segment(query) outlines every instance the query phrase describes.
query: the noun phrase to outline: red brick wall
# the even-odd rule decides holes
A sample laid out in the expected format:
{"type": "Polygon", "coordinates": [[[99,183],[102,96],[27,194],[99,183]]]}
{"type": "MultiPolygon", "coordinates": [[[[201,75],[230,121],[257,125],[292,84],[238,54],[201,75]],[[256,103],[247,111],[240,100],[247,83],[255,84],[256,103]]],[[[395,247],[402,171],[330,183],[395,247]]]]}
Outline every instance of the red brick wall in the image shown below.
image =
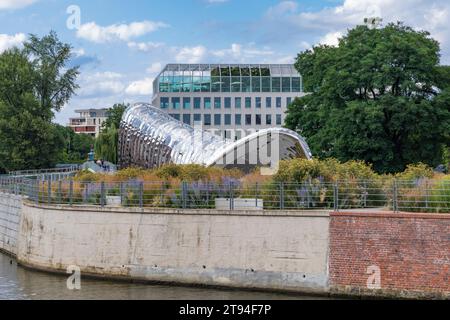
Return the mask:
{"type": "Polygon", "coordinates": [[[381,289],[391,291],[401,290],[429,292],[450,292],[450,215],[438,214],[406,214],[384,213],[332,213],[330,227],[330,258],[329,262],[330,282],[331,287],[345,287],[355,289],[366,289],[368,280],[367,267],[374,265],[379,266],[381,271],[381,289]]]}

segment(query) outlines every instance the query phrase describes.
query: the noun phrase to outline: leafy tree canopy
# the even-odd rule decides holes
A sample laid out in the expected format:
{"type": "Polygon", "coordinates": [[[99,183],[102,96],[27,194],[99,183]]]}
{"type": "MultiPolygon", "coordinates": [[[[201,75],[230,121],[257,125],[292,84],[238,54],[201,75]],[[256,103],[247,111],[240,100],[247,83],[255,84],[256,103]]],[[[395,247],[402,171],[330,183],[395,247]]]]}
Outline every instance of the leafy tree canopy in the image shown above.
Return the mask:
{"type": "Polygon", "coordinates": [[[353,160],[362,160],[372,164],[375,170],[382,172],[396,172],[403,171],[409,163],[423,162],[435,166],[442,160],[442,145],[449,143],[448,134],[450,127],[450,93],[445,89],[448,84],[448,68],[439,67],[440,53],[439,43],[431,38],[428,32],[415,30],[398,22],[379,29],[370,29],[365,26],[359,26],[349,31],[347,35],[340,40],[338,47],[318,46],[299,54],[295,66],[303,76],[305,88],[309,95],[295,100],[288,109],[286,125],[306,137],[314,155],[321,157],[334,157],[342,161],[353,160]]]}
{"type": "Polygon", "coordinates": [[[112,163],[117,164],[118,158],[118,143],[120,123],[123,115],[125,111],[129,106],[129,104],[122,103],[118,103],[109,109],[109,115],[107,119],[102,126],[102,131],[98,137],[95,142],[95,151],[96,157],[101,159],[106,160],[112,163]]]}
{"type": "Polygon", "coordinates": [[[53,110],[59,110],[63,104],[67,102],[77,87],[75,80],[78,73],[77,68],[67,70],[66,65],[70,56],[70,46],[60,42],[54,32],[40,39],[34,36],[30,36],[30,40],[25,44],[25,49],[21,50],[15,48],[0,54],[0,172],[27,169],[36,169],[53,167],[61,157],[65,145],[64,136],[56,125],[52,124],[53,110]]]}
{"type": "Polygon", "coordinates": [[[104,130],[112,127],[119,128],[122,117],[125,111],[130,105],[129,104],[121,103],[117,103],[119,104],[114,104],[114,106],[108,110],[109,115],[107,119],[102,125],[102,126],[104,130]]]}
{"type": "Polygon", "coordinates": [[[24,51],[30,58],[34,71],[34,82],[35,93],[40,103],[41,108],[59,111],[75,92],[78,87],[75,81],[79,73],[78,67],[71,68],[67,68],[67,66],[72,54],[72,47],[68,44],[62,43],[58,38],[56,32],[52,31],[47,35],[41,38],[31,34],[28,41],[24,45],[24,51]]]}

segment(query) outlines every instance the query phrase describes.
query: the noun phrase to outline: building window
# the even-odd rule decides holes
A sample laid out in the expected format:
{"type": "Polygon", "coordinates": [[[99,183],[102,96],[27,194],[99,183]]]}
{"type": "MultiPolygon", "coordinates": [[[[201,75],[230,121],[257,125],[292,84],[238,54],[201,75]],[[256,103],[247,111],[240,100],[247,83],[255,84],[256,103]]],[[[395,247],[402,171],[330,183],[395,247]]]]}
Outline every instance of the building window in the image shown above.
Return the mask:
{"type": "Polygon", "coordinates": [[[191,105],[191,98],[185,97],[183,99],[183,109],[187,110],[190,109],[191,105]]]}
{"type": "Polygon", "coordinates": [[[287,97],[286,102],[286,106],[288,107],[292,102],[292,98],[291,97],[287,97]]]}
{"type": "Polygon", "coordinates": [[[225,114],[225,120],[224,118],[225,125],[231,125],[231,114],[225,114]]]}
{"type": "Polygon", "coordinates": [[[291,92],[291,78],[287,77],[283,77],[282,80],[282,92],[291,92]]]}
{"type": "Polygon", "coordinates": [[[276,117],[276,125],[282,125],[282,116],[281,114],[277,114],[276,117]]]}
{"type": "Polygon", "coordinates": [[[194,114],[194,124],[201,122],[201,114],[194,114]]]}
{"type": "Polygon", "coordinates": [[[240,97],[236,97],[235,100],[235,108],[237,109],[241,109],[241,103],[242,99],[240,97]]]}
{"type": "Polygon", "coordinates": [[[160,100],[160,108],[163,109],[168,109],[169,107],[170,101],[169,103],[169,98],[165,97],[161,97],[160,100]]]}
{"type": "Polygon", "coordinates": [[[258,114],[256,116],[256,125],[261,125],[261,116],[262,115],[258,114]]]}
{"type": "Polygon", "coordinates": [[[171,116],[175,119],[179,121],[180,119],[180,114],[170,114],[170,116],[171,116]]]}
{"type": "Polygon", "coordinates": [[[255,101],[256,103],[256,108],[261,108],[261,98],[260,97],[256,97],[255,101]]]}
{"type": "Polygon", "coordinates": [[[191,125],[191,115],[189,114],[183,114],[183,122],[188,125],[191,125]]]}
{"type": "Polygon", "coordinates": [[[273,77],[272,80],[272,92],[281,92],[281,78],[277,77],[273,77]]]}
{"type": "Polygon", "coordinates": [[[266,125],[272,125],[272,116],[270,115],[266,115],[266,125]]]}
{"type": "Polygon", "coordinates": [[[204,98],[204,109],[211,109],[211,98],[204,98]]]}
{"type": "Polygon", "coordinates": [[[216,126],[220,126],[221,124],[221,114],[215,114],[214,117],[214,125],[216,126]]]}
{"type": "Polygon", "coordinates": [[[220,97],[218,98],[214,98],[214,108],[217,109],[221,109],[221,99],[220,97]]]}
{"type": "Polygon", "coordinates": [[[172,100],[172,107],[175,111],[176,110],[180,109],[180,98],[173,97],[172,100]]]}
{"type": "Polygon", "coordinates": [[[235,114],[235,125],[241,125],[242,123],[242,115],[240,114],[235,114]]]}
{"type": "Polygon", "coordinates": [[[266,97],[266,108],[271,108],[272,106],[272,98],[270,97],[266,97]]]}
{"type": "Polygon", "coordinates": [[[276,106],[277,108],[281,108],[282,106],[282,99],[281,97],[277,97],[276,100],[276,106]]]}
{"type": "Polygon", "coordinates": [[[210,126],[211,124],[211,115],[209,114],[205,114],[204,117],[204,125],[206,126],[210,126]]]}
{"type": "Polygon", "coordinates": [[[246,97],[245,100],[245,108],[251,108],[251,99],[250,97],[246,97]]]}
{"type": "Polygon", "coordinates": [[[225,109],[230,109],[231,107],[231,99],[230,97],[226,97],[224,100],[224,105],[225,109]]]}
{"type": "Polygon", "coordinates": [[[231,131],[227,130],[225,130],[224,134],[225,132],[225,139],[231,139],[231,131]]]}
{"type": "Polygon", "coordinates": [[[248,125],[252,125],[252,116],[251,114],[247,114],[245,117],[245,124],[248,125]]]}
{"type": "Polygon", "coordinates": [[[194,109],[201,109],[201,98],[197,97],[195,97],[194,100],[194,109]]]}
{"type": "Polygon", "coordinates": [[[292,92],[300,92],[302,91],[301,84],[301,79],[299,77],[296,77],[292,78],[292,92]]]}

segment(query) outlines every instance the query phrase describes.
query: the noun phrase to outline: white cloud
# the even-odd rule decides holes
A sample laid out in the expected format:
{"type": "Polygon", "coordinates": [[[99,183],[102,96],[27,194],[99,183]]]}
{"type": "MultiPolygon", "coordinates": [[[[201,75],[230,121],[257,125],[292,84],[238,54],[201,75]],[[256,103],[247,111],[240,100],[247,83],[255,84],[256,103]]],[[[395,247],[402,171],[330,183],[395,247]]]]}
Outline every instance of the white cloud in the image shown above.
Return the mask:
{"type": "Polygon", "coordinates": [[[287,13],[292,13],[296,11],[298,7],[297,3],[293,1],[282,1],[276,5],[269,8],[266,14],[268,18],[281,15],[287,13]]]}
{"type": "Polygon", "coordinates": [[[164,43],[144,42],[130,42],[127,44],[129,48],[144,52],[150,52],[156,49],[160,48],[164,46],[164,43]]]}
{"type": "Polygon", "coordinates": [[[338,31],[339,32],[332,32],[328,33],[319,40],[319,43],[331,46],[337,46],[339,43],[339,38],[341,38],[343,37],[343,33],[338,31]]]}
{"type": "Polygon", "coordinates": [[[154,78],[146,78],[144,79],[132,82],[125,90],[126,94],[131,95],[152,95],[153,91],[153,84],[154,78]]]}
{"type": "Polygon", "coordinates": [[[198,63],[219,63],[224,62],[231,63],[266,63],[268,58],[276,57],[276,53],[268,47],[258,48],[252,43],[245,45],[234,43],[228,48],[220,49],[209,49],[202,45],[191,47],[173,47],[169,49],[178,63],[189,63],[193,64],[198,63]]]}
{"type": "Polygon", "coordinates": [[[162,72],[162,64],[159,62],[155,62],[157,63],[153,63],[146,71],[150,74],[158,74],[161,70],[162,72]]]}
{"type": "Polygon", "coordinates": [[[176,61],[182,63],[200,63],[205,58],[207,54],[207,50],[206,47],[202,46],[197,46],[193,47],[184,47],[179,50],[175,57],[176,61]]]}
{"type": "Polygon", "coordinates": [[[113,72],[96,72],[98,73],[89,74],[83,73],[80,78],[79,85],[80,83],[80,88],[76,94],[81,98],[88,98],[104,96],[115,95],[122,93],[125,88],[122,80],[123,76],[121,74],[113,72]]]}
{"type": "Polygon", "coordinates": [[[16,9],[25,7],[30,5],[38,1],[39,0],[0,0],[0,10],[16,9]]]}
{"type": "Polygon", "coordinates": [[[383,24],[400,21],[418,30],[426,30],[430,32],[432,37],[439,41],[442,46],[444,58],[450,61],[450,17],[450,0],[410,0],[406,1],[390,0],[345,0],[342,4],[332,7],[327,7],[321,10],[311,11],[301,10],[291,1],[283,1],[268,9],[264,18],[260,25],[264,27],[265,39],[269,41],[279,41],[279,34],[284,33],[283,41],[292,41],[291,38],[297,39],[294,41],[306,40],[312,43],[325,42],[329,44],[336,44],[336,40],[339,35],[344,35],[348,29],[364,23],[364,18],[378,16],[383,18],[383,24]]]}
{"type": "Polygon", "coordinates": [[[141,22],[133,22],[129,24],[116,24],[104,27],[98,25],[94,22],[91,22],[81,25],[79,30],[77,32],[77,37],[96,43],[102,43],[116,41],[128,41],[131,39],[136,38],[155,31],[161,28],[168,27],[168,25],[161,22],[143,21],[141,22]]]}
{"type": "Polygon", "coordinates": [[[26,35],[22,33],[19,33],[14,35],[0,34],[0,53],[4,52],[4,51],[13,47],[21,47],[23,43],[26,39],[26,35]]]}

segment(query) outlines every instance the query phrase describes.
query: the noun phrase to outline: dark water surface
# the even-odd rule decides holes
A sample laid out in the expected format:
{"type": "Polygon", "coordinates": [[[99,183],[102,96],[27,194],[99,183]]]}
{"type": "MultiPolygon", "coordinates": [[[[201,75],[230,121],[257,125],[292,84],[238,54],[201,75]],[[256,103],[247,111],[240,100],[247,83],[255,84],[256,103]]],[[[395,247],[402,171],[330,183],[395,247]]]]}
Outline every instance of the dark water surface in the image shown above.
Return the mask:
{"type": "Polygon", "coordinates": [[[81,278],[81,290],[67,290],[67,277],[60,275],[55,275],[33,271],[20,267],[13,258],[0,253],[0,300],[77,300],[81,299],[133,300],[176,300],[180,299],[187,300],[212,300],[274,300],[285,299],[308,300],[318,298],[297,295],[231,290],[225,290],[158,285],[138,284],[87,279],[81,278]]]}

